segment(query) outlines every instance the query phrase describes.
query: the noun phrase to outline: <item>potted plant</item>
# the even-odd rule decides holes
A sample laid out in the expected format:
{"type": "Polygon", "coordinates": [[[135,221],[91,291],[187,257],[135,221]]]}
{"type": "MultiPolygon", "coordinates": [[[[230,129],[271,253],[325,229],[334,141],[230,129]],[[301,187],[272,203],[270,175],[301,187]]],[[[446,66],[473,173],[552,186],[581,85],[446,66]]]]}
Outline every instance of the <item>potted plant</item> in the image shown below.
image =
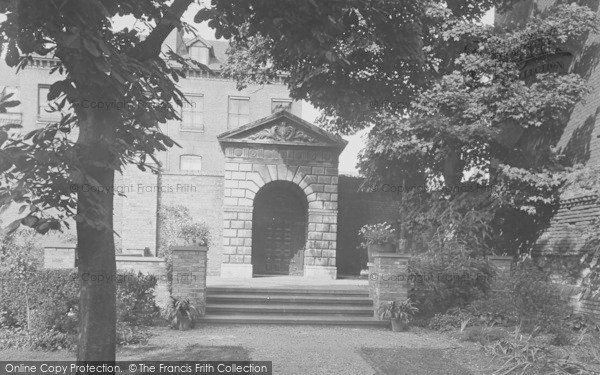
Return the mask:
{"type": "Polygon", "coordinates": [[[365,225],[360,229],[359,234],[363,239],[361,246],[367,249],[369,262],[373,262],[373,254],[378,253],[394,253],[394,245],[396,242],[396,229],[386,222],[381,223],[369,225],[365,225]]]}
{"type": "Polygon", "coordinates": [[[393,301],[386,302],[381,304],[378,310],[378,313],[382,320],[391,319],[392,329],[395,332],[404,331],[408,330],[408,325],[414,314],[418,312],[418,309],[410,299],[407,299],[401,302],[393,301]]]}
{"type": "Polygon", "coordinates": [[[169,301],[164,309],[165,318],[171,323],[171,328],[176,328],[182,331],[188,330],[193,327],[195,316],[199,317],[201,315],[198,309],[186,298],[179,298],[171,296],[169,301]]]}

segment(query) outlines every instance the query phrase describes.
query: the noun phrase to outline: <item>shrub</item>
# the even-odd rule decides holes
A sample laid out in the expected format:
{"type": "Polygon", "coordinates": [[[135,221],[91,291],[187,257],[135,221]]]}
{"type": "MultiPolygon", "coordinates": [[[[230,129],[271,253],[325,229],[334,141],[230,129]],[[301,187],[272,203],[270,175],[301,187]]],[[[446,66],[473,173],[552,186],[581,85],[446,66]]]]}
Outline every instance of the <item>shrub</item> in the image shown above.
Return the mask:
{"type": "Polygon", "coordinates": [[[419,308],[426,316],[431,316],[437,313],[444,313],[450,309],[465,307],[473,301],[483,296],[489,291],[492,281],[495,277],[495,269],[487,260],[470,254],[459,247],[450,247],[438,252],[430,251],[412,259],[409,265],[409,276],[413,283],[413,297],[419,308]]]}
{"type": "Polygon", "coordinates": [[[0,349],[20,349],[25,348],[29,346],[29,336],[24,328],[18,327],[5,327],[0,330],[0,349]]]}
{"type": "Polygon", "coordinates": [[[443,332],[452,331],[458,329],[464,330],[466,328],[477,324],[477,318],[472,315],[464,310],[459,310],[453,313],[439,314],[434,315],[428,322],[427,328],[443,332]]]}
{"type": "Polygon", "coordinates": [[[545,346],[534,339],[533,335],[524,335],[517,329],[514,334],[508,335],[492,344],[483,346],[484,350],[489,354],[500,359],[502,364],[500,368],[496,369],[495,374],[523,373],[540,374],[585,374],[589,373],[582,364],[571,361],[569,358],[559,358],[545,346]]]}
{"type": "Polygon", "coordinates": [[[365,248],[372,244],[378,244],[393,243],[397,242],[397,238],[396,229],[386,222],[375,224],[369,225],[365,225],[360,229],[359,234],[363,239],[361,246],[365,248]]]}
{"type": "Polygon", "coordinates": [[[55,330],[48,329],[46,330],[32,330],[30,337],[30,343],[29,347],[32,349],[49,351],[65,349],[74,349],[76,346],[76,335],[57,331],[55,330]]]}
{"type": "Polygon", "coordinates": [[[204,222],[195,222],[187,207],[179,205],[180,206],[167,206],[161,207],[159,214],[159,232],[158,255],[165,258],[167,281],[167,286],[170,293],[172,290],[172,255],[171,250],[172,246],[187,244],[197,244],[209,246],[211,241],[209,228],[204,222]]]}
{"type": "Polygon", "coordinates": [[[60,316],[65,316],[71,308],[78,304],[78,291],[77,272],[73,270],[57,270],[39,269],[26,280],[17,277],[11,272],[0,273],[1,282],[0,286],[2,298],[0,302],[0,310],[6,311],[6,315],[10,317],[13,326],[27,327],[27,304],[31,310],[43,314],[50,320],[46,323],[51,326],[62,325],[53,318],[60,316]]]}
{"type": "Polygon", "coordinates": [[[159,313],[159,308],[155,305],[154,292],[157,282],[157,278],[152,275],[136,274],[133,272],[129,272],[119,275],[120,282],[117,288],[117,320],[134,325],[151,325],[154,317],[159,313]]]}
{"type": "Polygon", "coordinates": [[[493,327],[477,326],[473,326],[475,327],[470,327],[459,333],[458,337],[460,341],[465,341],[474,342],[478,343],[482,345],[487,345],[495,341],[501,340],[509,336],[509,334],[506,330],[499,328],[493,327]]]}
{"type": "Polygon", "coordinates": [[[516,320],[525,332],[533,332],[534,328],[539,328],[538,332],[548,332],[559,333],[561,322],[571,311],[568,302],[562,299],[559,286],[551,282],[546,274],[538,268],[529,259],[519,263],[511,276],[499,280],[494,291],[484,298],[471,304],[471,308],[474,313],[479,315],[486,314],[501,315],[511,320],[516,320]]]}
{"type": "MultiPolygon", "coordinates": [[[[55,270],[41,269],[31,274],[26,282],[9,272],[0,273],[0,324],[6,332],[4,346],[20,347],[24,345],[45,350],[72,347],[77,333],[78,324],[77,313],[78,309],[79,279],[76,270],[55,270]],[[28,304],[30,312],[29,333],[28,331],[27,308],[28,304]],[[31,339],[23,341],[23,334],[31,339]]],[[[130,272],[119,273],[117,287],[117,335],[120,343],[139,343],[147,339],[147,333],[142,332],[139,326],[151,324],[159,310],[154,301],[154,288],[157,282],[156,277],[130,272]]]]}

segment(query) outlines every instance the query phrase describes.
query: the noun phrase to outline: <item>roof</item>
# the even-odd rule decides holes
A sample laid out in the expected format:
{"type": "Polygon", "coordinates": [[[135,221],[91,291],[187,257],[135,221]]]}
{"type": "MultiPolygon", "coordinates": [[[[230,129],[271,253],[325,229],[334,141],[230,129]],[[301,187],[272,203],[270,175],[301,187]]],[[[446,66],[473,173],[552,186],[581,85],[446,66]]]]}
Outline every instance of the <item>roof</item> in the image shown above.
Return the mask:
{"type": "Polygon", "coordinates": [[[227,59],[227,50],[229,47],[229,42],[225,40],[208,40],[198,36],[192,38],[182,39],[183,44],[187,47],[189,47],[197,43],[201,43],[210,49],[210,55],[208,67],[212,70],[220,70],[221,66],[224,64],[227,59]]]}
{"type": "Polygon", "coordinates": [[[324,130],[316,126],[285,110],[281,110],[271,115],[250,123],[220,134],[217,137],[220,143],[270,144],[289,145],[298,145],[312,147],[325,147],[338,149],[340,152],[344,149],[348,142],[339,136],[324,130]]]}

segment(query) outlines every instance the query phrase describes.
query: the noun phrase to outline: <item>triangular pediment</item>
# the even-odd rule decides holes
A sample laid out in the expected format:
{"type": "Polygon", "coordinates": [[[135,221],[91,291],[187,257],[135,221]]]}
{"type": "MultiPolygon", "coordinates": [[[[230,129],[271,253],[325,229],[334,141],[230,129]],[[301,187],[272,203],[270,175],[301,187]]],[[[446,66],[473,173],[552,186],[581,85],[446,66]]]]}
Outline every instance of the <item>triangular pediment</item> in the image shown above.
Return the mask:
{"type": "Polygon", "coordinates": [[[272,115],[240,127],[225,132],[217,136],[220,143],[274,144],[283,145],[295,145],[319,147],[326,147],[342,149],[346,146],[347,142],[340,137],[324,130],[284,110],[282,110],[272,115]]]}

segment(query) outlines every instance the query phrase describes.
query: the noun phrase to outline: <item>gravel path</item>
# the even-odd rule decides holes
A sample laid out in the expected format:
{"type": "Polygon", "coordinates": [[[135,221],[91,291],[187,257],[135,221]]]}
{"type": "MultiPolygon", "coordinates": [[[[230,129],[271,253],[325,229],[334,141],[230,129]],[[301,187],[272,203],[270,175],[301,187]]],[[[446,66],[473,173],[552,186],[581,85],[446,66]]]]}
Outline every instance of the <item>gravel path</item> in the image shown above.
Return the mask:
{"type": "MultiPolygon", "coordinates": [[[[163,328],[156,328],[154,336],[148,344],[152,346],[169,347],[169,349],[182,348],[192,345],[213,346],[241,346],[248,350],[252,359],[273,361],[274,374],[291,375],[299,374],[356,375],[366,375],[382,373],[375,370],[361,354],[364,348],[424,348],[423,361],[432,361],[426,353],[430,353],[430,349],[441,349],[453,356],[454,363],[467,367],[473,374],[491,373],[486,368],[490,362],[473,345],[461,343],[430,331],[396,332],[385,330],[338,327],[245,325],[229,325],[227,326],[201,326],[191,331],[177,332],[163,328]]],[[[452,365],[446,354],[442,360],[448,361],[448,371],[452,365]]],[[[442,371],[438,375],[454,372],[442,371]]],[[[395,354],[389,355],[397,355],[398,351],[387,351],[395,354]]],[[[384,374],[396,374],[388,371],[384,374]]]]}
{"type": "MultiPolygon", "coordinates": [[[[221,361],[264,360],[273,362],[273,374],[280,375],[369,375],[375,374],[390,375],[476,375],[491,374],[490,361],[475,344],[456,341],[448,336],[414,327],[411,332],[393,332],[383,329],[365,329],[341,327],[260,325],[207,325],[185,332],[171,330],[165,327],[152,328],[153,335],[147,345],[120,348],[117,353],[117,360],[206,360],[221,361]]],[[[13,350],[0,351],[0,360],[74,360],[74,353],[65,351],[39,352],[13,350]]]]}

